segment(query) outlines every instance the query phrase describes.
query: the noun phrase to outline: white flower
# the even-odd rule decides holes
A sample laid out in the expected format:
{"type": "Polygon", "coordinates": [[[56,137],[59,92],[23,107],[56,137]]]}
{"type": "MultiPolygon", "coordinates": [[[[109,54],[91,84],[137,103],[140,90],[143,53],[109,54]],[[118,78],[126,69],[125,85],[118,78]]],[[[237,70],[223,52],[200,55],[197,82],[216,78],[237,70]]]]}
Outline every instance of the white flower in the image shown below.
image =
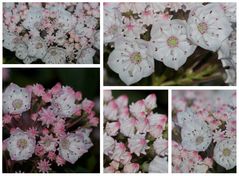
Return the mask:
{"type": "Polygon", "coordinates": [[[186,149],[192,151],[205,151],[208,147],[210,144],[212,140],[212,134],[211,130],[207,124],[207,123],[202,120],[198,118],[194,118],[185,122],[181,130],[182,146],[186,149]]]}
{"type": "Polygon", "coordinates": [[[38,58],[27,56],[23,61],[23,63],[28,64],[29,64],[37,60],[38,58]]]}
{"type": "Polygon", "coordinates": [[[156,103],[157,99],[157,98],[155,94],[151,94],[149,95],[144,99],[145,105],[147,109],[152,110],[157,107],[157,101],[156,103]]]}
{"type": "Polygon", "coordinates": [[[25,19],[22,24],[26,29],[31,30],[36,30],[37,26],[38,28],[41,20],[42,20],[43,16],[43,9],[40,7],[30,7],[29,11],[28,11],[25,19]]]}
{"type": "Polygon", "coordinates": [[[129,138],[128,139],[128,146],[130,150],[131,153],[135,153],[138,156],[140,156],[141,153],[145,155],[146,155],[146,154],[145,150],[149,149],[148,144],[147,146],[148,140],[145,139],[145,134],[137,134],[129,138]]]}
{"type": "Polygon", "coordinates": [[[94,38],[94,45],[93,43],[94,47],[97,47],[95,48],[100,49],[100,32],[101,31],[97,30],[94,35],[95,40],[94,38]]]}
{"type": "Polygon", "coordinates": [[[54,114],[55,114],[60,117],[71,117],[75,112],[76,111],[75,96],[74,92],[70,87],[66,86],[67,87],[63,87],[57,94],[53,95],[52,106],[54,114]]]}
{"type": "Polygon", "coordinates": [[[118,122],[107,122],[105,128],[106,133],[110,136],[116,136],[118,133],[118,131],[120,127],[120,123],[118,122]]]}
{"type": "Polygon", "coordinates": [[[153,25],[151,32],[150,50],[150,54],[157,60],[162,61],[166,66],[174,69],[177,70],[184,64],[189,56],[195,51],[196,47],[196,46],[191,44],[187,38],[186,31],[186,22],[182,20],[171,20],[169,21],[159,22],[153,25]]]}
{"type": "Polygon", "coordinates": [[[119,119],[120,125],[120,131],[124,136],[131,137],[135,134],[135,129],[136,119],[127,117],[124,117],[119,119]]]}
{"type": "Polygon", "coordinates": [[[81,135],[79,134],[69,133],[68,135],[59,141],[59,153],[64,159],[72,164],[74,164],[83,154],[87,152],[89,148],[93,145],[90,140],[88,136],[81,135]],[[87,140],[87,144],[83,142],[87,140]]]}
{"type": "Polygon", "coordinates": [[[16,161],[25,160],[29,159],[33,154],[35,149],[35,138],[34,138],[26,133],[19,129],[15,129],[17,130],[13,132],[9,138],[7,144],[7,148],[9,152],[11,159],[16,161]]]}
{"type": "Polygon", "coordinates": [[[143,78],[148,76],[152,74],[154,70],[154,59],[147,54],[147,45],[140,40],[133,42],[122,39],[115,42],[115,48],[111,53],[109,56],[108,60],[108,64],[111,69],[115,72],[118,73],[121,80],[128,85],[132,84],[137,82],[143,78]]]}
{"type": "Polygon", "coordinates": [[[177,122],[176,124],[181,127],[183,127],[185,122],[189,120],[193,120],[191,119],[196,118],[194,112],[193,113],[192,109],[188,108],[184,111],[180,112],[177,113],[177,122]]]}
{"type": "Polygon", "coordinates": [[[45,57],[41,60],[47,64],[65,64],[66,62],[66,53],[64,49],[57,47],[50,47],[47,52],[45,56],[45,57]]]}
{"type": "Polygon", "coordinates": [[[192,42],[207,50],[215,51],[218,50],[224,40],[229,36],[232,31],[231,25],[230,23],[224,14],[223,10],[218,5],[214,4],[208,4],[206,5],[198,8],[194,11],[191,11],[191,12],[188,19],[188,36],[192,42]]]}
{"type": "Polygon", "coordinates": [[[19,86],[13,83],[11,83],[5,90],[3,94],[3,112],[6,113],[16,114],[20,114],[30,109],[31,105],[31,94],[27,89],[19,87],[19,86]]]}
{"type": "Polygon", "coordinates": [[[114,151],[111,157],[111,159],[119,162],[123,155],[126,151],[126,147],[124,143],[115,143],[115,146],[114,151]]]}
{"type": "Polygon", "coordinates": [[[104,137],[104,154],[108,156],[109,155],[113,154],[114,149],[115,145],[115,141],[112,137],[108,136],[105,132],[104,137]]]}
{"type": "Polygon", "coordinates": [[[16,41],[15,41],[17,37],[16,35],[10,32],[4,32],[3,39],[3,47],[11,51],[14,51],[16,41]]]}
{"type": "Polygon", "coordinates": [[[168,151],[168,141],[162,138],[159,138],[155,140],[153,144],[154,149],[157,155],[163,156],[167,155],[168,151]]]}
{"type": "Polygon", "coordinates": [[[78,54],[76,58],[77,58],[77,63],[80,64],[93,64],[93,58],[96,52],[93,48],[84,48],[86,49],[82,49],[79,54],[78,54]]]}
{"type": "Polygon", "coordinates": [[[149,173],[167,173],[168,171],[168,164],[167,157],[161,158],[159,156],[155,156],[155,158],[150,162],[148,170],[149,173]]]}
{"type": "Polygon", "coordinates": [[[27,45],[23,42],[20,42],[16,43],[16,44],[14,48],[16,57],[22,60],[24,60],[28,55],[28,50],[27,45]]]}
{"type": "Polygon", "coordinates": [[[66,33],[70,31],[71,31],[74,26],[76,22],[76,20],[75,16],[71,15],[71,13],[65,10],[64,7],[60,6],[51,7],[49,10],[52,12],[55,12],[57,16],[57,21],[59,29],[61,32],[66,33]]]}
{"type": "Polygon", "coordinates": [[[236,22],[236,3],[219,3],[221,7],[224,11],[226,16],[229,20],[231,22],[237,23],[236,22]]]}
{"type": "Polygon", "coordinates": [[[43,57],[46,55],[47,51],[47,46],[44,40],[39,37],[34,37],[36,38],[30,38],[32,39],[28,40],[28,55],[31,57],[35,57],[39,59],[45,58],[43,57]]]}
{"type": "Polygon", "coordinates": [[[217,143],[214,149],[214,155],[213,157],[216,162],[227,170],[234,168],[236,165],[236,140],[234,139],[226,139],[222,141],[218,143],[217,143]]]}
{"type": "Polygon", "coordinates": [[[136,102],[131,104],[130,107],[130,111],[133,116],[138,119],[143,118],[146,116],[146,110],[145,101],[143,100],[139,100],[136,102]]]}
{"type": "Polygon", "coordinates": [[[157,138],[161,136],[167,121],[167,116],[160,114],[155,113],[153,114],[153,113],[151,114],[147,117],[149,122],[149,132],[153,137],[157,138]]]}
{"type": "Polygon", "coordinates": [[[122,18],[120,13],[117,10],[109,11],[110,10],[106,7],[104,7],[105,11],[104,9],[104,43],[107,43],[115,41],[120,35],[121,29],[121,18],[122,18]]]}
{"type": "Polygon", "coordinates": [[[132,40],[139,39],[140,39],[140,35],[146,32],[147,31],[143,24],[140,23],[140,21],[129,18],[122,18],[124,19],[123,22],[122,31],[122,35],[127,38],[134,39],[132,40]]]}
{"type": "Polygon", "coordinates": [[[112,92],[111,90],[104,90],[104,99],[103,97],[104,101],[104,102],[108,102],[113,99],[112,92]]]}

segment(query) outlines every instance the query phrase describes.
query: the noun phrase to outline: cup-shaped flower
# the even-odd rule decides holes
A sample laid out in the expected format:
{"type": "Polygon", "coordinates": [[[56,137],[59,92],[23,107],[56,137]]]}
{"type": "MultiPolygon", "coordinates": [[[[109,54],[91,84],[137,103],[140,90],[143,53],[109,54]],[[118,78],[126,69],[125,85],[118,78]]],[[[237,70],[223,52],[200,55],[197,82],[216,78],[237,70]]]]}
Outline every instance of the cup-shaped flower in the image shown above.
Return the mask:
{"type": "Polygon", "coordinates": [[[115,48],[111,53],[109,56],[108,61],[108,65],[114,72],[118,73],[120,78],[124,83],[128,85],[133,84],[145,77],[147,77],[153,73],[154,69],[154,59],[150,56],[147,53],[148,47],[144,40],[131,41],[126,39],[120,39],[115,42],[115,48]]]}
{"type": "Polygon", "coordinates": [[[171,20],[169,21],[159,22],[154,24],[151,31],[151,38],[149,50],[150,50],[150,54],[157,60],[163,62],[166,66],[174,69],[177,70],[184,64],[189,56],[195,51],[196,47],[196,46],[191,43],[187,38],[186,27],[186,21],[180,20],[171,20]]]}
{"type": "Polygon", "coordinates": [[[16,114],[20,114],[30,109],[31,103],[31,94],[26,88],[22,88],[17,85],[13,83],[11,83],[5,90],[3,94],[3,112],[6,113],[16,114]]]}
{"type": "Polygon", "coordinates": [[[7,144],[7,149],[9,152],[11,159],[16,161],[25,160],[29,159],[33,155],[35,148],[35,142],[36,144],[35,138],[31,136],[27,133],[19,129],[16,129],[11,135],[8,139],[7,144]]]}
{"type": "Polygon", "coordinates": [[[182,146],[186,149],[192,151],[205,151],[208,147],[210,144],[212,140],[212,134],[211,130],[205,121],[202,120],[198,118],[194,118],[193,120],[189,120],[185,123],[181,130],[182,146]]]}
{"type": "Polygon", "coordinates": [[[216,162],[227,170],[234,168],[236,165],[236,140],[232,138],[233,139],[226,139],[216,144],[216,145],[214,149],[214,155],[213,157],[216,162]]]}
{"type": "Polygon", "coordinates": [[[190,13],[188,20],[188,26],[187,30],[188,32],[188,36],[192,42],[201,47],[207,50],[216,51],[219,49],[223,41],[229,36],[232,31],[231,25],[224,13],[223,9],[217,4],[208,4],[206,5],[198,8],[190,13]]]}

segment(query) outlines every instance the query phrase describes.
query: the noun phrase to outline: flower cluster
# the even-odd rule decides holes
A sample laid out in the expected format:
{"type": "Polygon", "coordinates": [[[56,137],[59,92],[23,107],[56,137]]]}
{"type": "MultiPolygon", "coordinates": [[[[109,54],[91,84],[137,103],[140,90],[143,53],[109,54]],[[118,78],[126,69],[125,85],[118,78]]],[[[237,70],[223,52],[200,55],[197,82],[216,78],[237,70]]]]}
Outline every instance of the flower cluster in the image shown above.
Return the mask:
{"type": "Polygon", "coordinates": [[[126,95],[122,95],[115,99],[112,96],[111,91],[104,91],[104,173],[115,173],[119,172],[128,173],[144,172],[159,173],[167,173],[168,171],[167,167],[168,163],[167,158],[168,152],[167,129],[167,116],[162,114],[154,113],[153,110],[157,107],[155,94],[150,94],[145,98],[129,105],[128,104],[128,98],[126,95]]]}
{"type": "Polygon", "coordinates": [[[16,57],[23,61],[23,63],[31,63],[39,59],[43,62],[49,64],[63,64],[68,63],[91,64],[93,63],[93,58],[100,45],[99,38],[100,38],[99,29],[99,3],[3,3],[3,47],[11,51],[15,52],[16,57]]]}
{"type": "Polygon", "coordinates": [[[59,83],[47,91],[41,84],[28,85],[24,89],[13,83],[11,83],[5,90],[3,94],[3,127],[9,135],[9,137],[3,141],[4,157],[8,161],[9,168],[13,168],[15,162],[16,163],[25,160],[29,160],[33,162],[32,172],[48,172],[52,170],[51,165],[63,166],[67,162],[73,164],[93,146],[90,135],[94,127],[98,126],[99,120],[93,110],[94,106],[94,102],[86,98],[82,100],[82,94],[78,91],[74,91],[70,86],[63,86],[59,83]]]}
{"type": "Polygon", "coordinates": [[[109,46],[115,48],[110,52],[107,63],[111,70],[117,73],[122,81],[128,85],[136,83],[143,78],[151,75],[154,71],[155,67],[154,60],[160,61],[166,66],[171,68],[177,70],[186,62],[188,57],[192,55],[197,47],[200,47],[210,51],[218,53],[218,59],[221,61],[227,75],[226,83],[235,84],[236,56],[236,3],[128,3],[104,3],[104,42],[105,46],[109,46]]]}
{"type": "Polygon", "coordinates": [[[201,173],[212,172],[225,172],[236,167],[236,91],[174,91],[173,94],[173,127],[172,131],[173,137],[172,148],[172,160],[173,172],[181,172],[186,173],[197,172],[201,173]]]}

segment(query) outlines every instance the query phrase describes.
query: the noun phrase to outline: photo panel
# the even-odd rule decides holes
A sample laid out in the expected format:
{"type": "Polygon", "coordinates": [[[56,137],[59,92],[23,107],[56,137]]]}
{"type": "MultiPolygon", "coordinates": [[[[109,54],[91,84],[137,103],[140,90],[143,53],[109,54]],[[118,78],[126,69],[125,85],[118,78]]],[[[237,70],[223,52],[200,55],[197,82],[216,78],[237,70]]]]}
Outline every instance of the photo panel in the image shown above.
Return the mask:
{"type": "Polygon", "coordinates": [[[104,105],[103,109],[104,113],[104,135],[103,139],[104,165],[104,173],[168,173],[168,90],[157,90],[153,91],[147,90],[104,90],[104,105]]]}
{"type": "Polygon", "coordinates": [[[100,64],[100,2],[66,2],[62,3],[58,2],[52,2],[48,3],[44,2],[3,2],[3,63],[6,64],[72,64],[100,64]]]}
{"type": "Polygon", "coordinates": [[[3,157],[3,173],[42,173],[100,173],[100,131],[99,122],[100,110],[99,99],[100,101],[99,86],[100,82],[99,75],[99,69],[89,68],[85,69],[81,68],[3,68],[3,98],[2,102],[3,116],[3,127],[2,131],[3,145],[2,153],[3,157]],[[87,81],[90,75],[91,81],[87,81]]]}
{"type": "Polygon", "coordinates": [[[104,66],[105,70],[104,79],[104,85],[109,86],[122,86],[126,85],[143,86],[221,86],[236,85],[236,3],[212,3],[208,2],[194,3],[179,3],[171,2],[165,3],[161,2],[155,3],[130,2],[112,3],[104,3],[104,66]]]}
{"type": "Polygon", "coordinates": [[[237,165],[237,156],[236,136],[237,138],[236,129],[237,121],[236,90],[174,90],[172,93],[172,165],[172,173],[236,173],[237,165]]]}

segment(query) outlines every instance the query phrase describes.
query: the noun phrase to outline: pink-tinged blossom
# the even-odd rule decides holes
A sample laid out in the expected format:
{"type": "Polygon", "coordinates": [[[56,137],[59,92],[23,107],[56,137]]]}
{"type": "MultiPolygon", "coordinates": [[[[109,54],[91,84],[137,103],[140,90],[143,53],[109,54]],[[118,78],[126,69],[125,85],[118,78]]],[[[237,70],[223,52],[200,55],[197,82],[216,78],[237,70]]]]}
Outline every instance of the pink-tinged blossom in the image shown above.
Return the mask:
{"type": "Polygon", "coordinates": [[[130,111],[134,117],[138,119],[139,118],[144,118],[146,115],[146,108],[144,100],[138,100],[136,103],[132,103],[130,106],[130,111]]]}
{"type": "Polygon", "coordinates": [[[49,153],[48,151],[47,158],[51,161],[55,160],[56,156],[55,152],[51,151],[49,153]]]}
{"type": "Polygon", "coordinates": [[[48,160],[44,160],[46,159],[42,160],[41,160],[38,162],[37,169],[39,169],[39,171],[43,173],[47,173],[52,170],[50,167],[51,165],[48,160]]]}
{"type": "Polygon", "coordinates": [[[134,173],[138,172],[139,168],[140,167],[138,163],[130,163],[126,165],[125,165],[123,169],[123,172],[126,173],[134,173]]]}
{"type": "Polygon", "coordinates": [[[86,99],[85,98],[82,102],[82,109],[88,113],[90,113],[94,107],[94,102],[90,100],[86,99]]]}
{"type": "Polygon", "coordinates": [[[51,108],[46,109],[42,108],[42,109],[39,113],[39,118],[38,120],[42,122],[42,124],[47,126],[48,128],[50,125],[54,125],[56,120],[55,114],[53,112],[51,108]]]}
{"type": "Polygon", "coordinates": [[[32,87],[32,91],[35,95],[39,96],[43,96],[43,95],[45,92],[45,88],[40,84],[34,84],[32,87]]]}
{"type": "Polygon", "coordinates": [[[149,149],[148,145],[146,144],[149,142],[146,138],[145,140],[145,135],[135,134],[137,135],[135,135],[132,137],[128,139],[128,146],[130,150],[131,153],[135,153],[138,157],[140,154],[144,154],[145,156],[146,152],[145,150],[149,149]]]}
{"type": "Polygon", "coordinates": [[[8,114],[7,114],[3,116],[3,123],[6,124],[10,123],[12,119],[12,116],[8,114]]]}
{"type": "Polygon", "coordinates": [[[144,99],[145,105],[147,109],[152,110],[157,107],[157,103],[156,100],[157,98],[155,94],[151,94],[149,95],[144,99]]]}
{"type": "Polygon", "coordinates": [[[120,130],[120,122],[110,122],[112,123],[107,122],[106,125],[105,129],[107,134],[110,136],[116,136],[118,133],[119,128],[120,130]]]}
{"type": "Polygon", "coordinates": [[[114,151],[111,158],[114,160],[119,162],[121,158],[122,155],[126,152],[126,148],[125,144],[121,143],[116,143],[115,146],[114,151]]]}
{"type": "Polygon", "coordinates": [[[66,162],[62,157],[58,155],[57,157],[56,155],[56,160],[57,166],[63,166],[66,162]]]}

